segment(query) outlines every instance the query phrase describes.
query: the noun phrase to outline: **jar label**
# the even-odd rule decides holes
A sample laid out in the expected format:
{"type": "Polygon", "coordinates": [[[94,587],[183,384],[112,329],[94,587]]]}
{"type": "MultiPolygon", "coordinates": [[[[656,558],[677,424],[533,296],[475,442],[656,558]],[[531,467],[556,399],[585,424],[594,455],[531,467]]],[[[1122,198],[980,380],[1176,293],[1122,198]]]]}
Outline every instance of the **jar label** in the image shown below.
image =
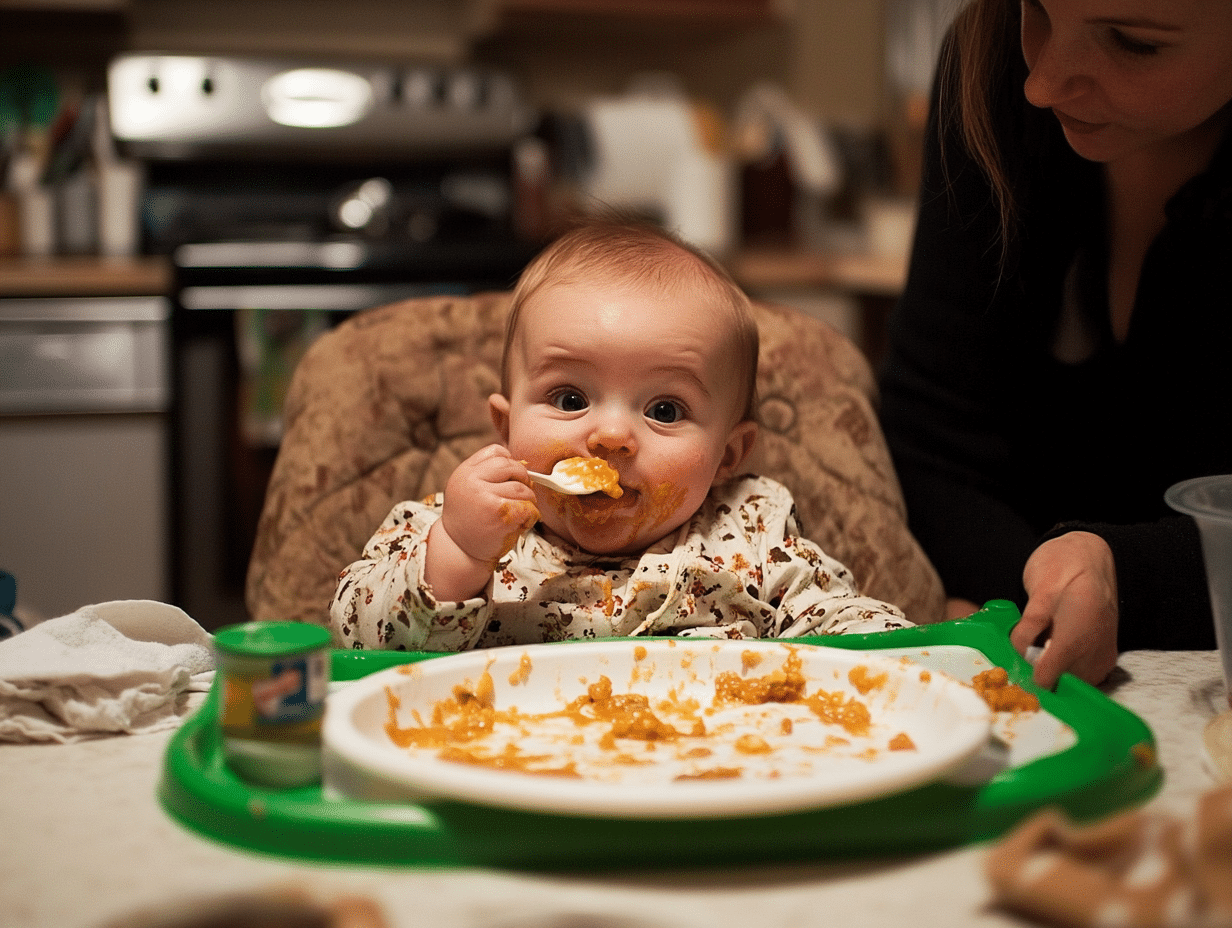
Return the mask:
{"type": "Polygon", "coordinates": [[[226,672],[222,692],[221,723],[225,736],[277,742],[309,743],[319,738],[326,696],[328,691],[327,654],[320,652],[271,660],[264,673],[226,672]]]}

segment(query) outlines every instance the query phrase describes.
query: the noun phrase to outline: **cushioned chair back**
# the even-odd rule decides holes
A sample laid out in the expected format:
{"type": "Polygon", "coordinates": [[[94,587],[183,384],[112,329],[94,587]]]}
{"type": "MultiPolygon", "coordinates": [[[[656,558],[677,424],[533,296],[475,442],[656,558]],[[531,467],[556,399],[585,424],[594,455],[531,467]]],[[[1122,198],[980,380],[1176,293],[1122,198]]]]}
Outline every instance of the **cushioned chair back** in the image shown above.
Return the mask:
{"type": "MultiPolygon", "coordinates": [[[[363,546],[396,503],[441,491],[457,463],[497,437],[489,415],[487,396],[499,390],[499,370],[510,294],[500,293],[414,299],[360,313],[313,343],[294,374],[284,410],[285,433],[267,493],[247,579],[247,605],[253,619],[285,619],[325,624],[338,572],[360,555],[363,546]]],[[[758,383],[761,432],[747,470],[778,479],[793,491],[804,533],[849,567],[865,592],[898,605],[916,622],[935,621],[943,615],[943,595],[937,575],[906,527],[904,503],[875,414],[875,383],[865,357],[832,327],[792,309],[756,304],[761,346],[758,383]]]]}

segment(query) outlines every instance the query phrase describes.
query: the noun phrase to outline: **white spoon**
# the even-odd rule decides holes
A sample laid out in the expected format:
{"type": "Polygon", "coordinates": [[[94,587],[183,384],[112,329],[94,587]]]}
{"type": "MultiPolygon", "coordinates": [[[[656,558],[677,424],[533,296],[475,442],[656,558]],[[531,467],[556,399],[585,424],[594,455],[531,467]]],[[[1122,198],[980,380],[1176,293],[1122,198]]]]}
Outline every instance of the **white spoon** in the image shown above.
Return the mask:
{"type": "Polygon", "coordinates": [[[531,480],[557,492],[568,495],[585,495],[598,492],[602,492],[616,499],[624,493],[619,484],[619,473],[603,459],[574,457],[557,462],[550,475],[534,472],[527,473],[531,480]]]}

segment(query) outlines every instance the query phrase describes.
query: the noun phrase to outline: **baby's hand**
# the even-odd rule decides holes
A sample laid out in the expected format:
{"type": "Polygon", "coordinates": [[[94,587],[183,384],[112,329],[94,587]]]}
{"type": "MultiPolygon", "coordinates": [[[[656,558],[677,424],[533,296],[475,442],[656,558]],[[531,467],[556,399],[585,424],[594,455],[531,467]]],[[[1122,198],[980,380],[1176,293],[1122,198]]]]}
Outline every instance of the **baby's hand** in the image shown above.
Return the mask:
{"type": "Polygon", "coordinates": [[[525,464],[512,458],[502,445],[490,445],[466,460],[456,468],[446,485],[442,518],[445,529],[460,549],[476,560],[494,565],[501,556],[513,547],[519,535],[533,525],[539,517],[525,464]]]}
{"type": "Polygon", "coordinates": [[[440,600],[460,600],[475,595],[486,583],[498,561],[540,517],[525,465],[512,457],[502,445],[489,445],[457,466],[446,485],[441,519],[430,532],[425,577],[440,600]]]}

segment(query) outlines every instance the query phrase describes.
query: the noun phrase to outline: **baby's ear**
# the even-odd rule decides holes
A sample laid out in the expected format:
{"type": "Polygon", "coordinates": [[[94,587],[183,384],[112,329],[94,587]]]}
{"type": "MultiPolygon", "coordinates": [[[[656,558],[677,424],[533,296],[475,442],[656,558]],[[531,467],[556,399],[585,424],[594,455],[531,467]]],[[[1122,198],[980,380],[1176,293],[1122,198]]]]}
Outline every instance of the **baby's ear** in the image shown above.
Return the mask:
{"type": "Polygon", "coordinates": [[[712,483],[716,484],[725,480],[736,474],[753,449],[758,432],[758,423],[752,420],[743,420],[735,425],[729,434],[720,465],[712,483]]]}
{"type": "Polygon", "coordinates": [[[490,415],[495,426],[501,437],[502,444],[508,444],[510,432],[510,411],[511,407],[508,398],[497,392],[489,396],[490,415]]]}

